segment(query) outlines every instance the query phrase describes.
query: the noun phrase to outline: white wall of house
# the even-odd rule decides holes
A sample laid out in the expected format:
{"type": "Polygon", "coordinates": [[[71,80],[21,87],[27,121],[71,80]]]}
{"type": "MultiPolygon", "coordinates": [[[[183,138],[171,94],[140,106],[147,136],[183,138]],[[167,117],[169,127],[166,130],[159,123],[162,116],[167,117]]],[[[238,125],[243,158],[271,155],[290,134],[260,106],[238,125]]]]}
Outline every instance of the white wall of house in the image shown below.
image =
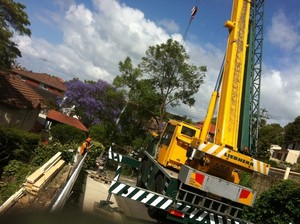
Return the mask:
{"type": "Polygon", "coordinates": [[[288,150],[288,153],[285,161],[290,163],[293,164],[297,163],[298,158],[300,154],[300,150],[288,150]]]}

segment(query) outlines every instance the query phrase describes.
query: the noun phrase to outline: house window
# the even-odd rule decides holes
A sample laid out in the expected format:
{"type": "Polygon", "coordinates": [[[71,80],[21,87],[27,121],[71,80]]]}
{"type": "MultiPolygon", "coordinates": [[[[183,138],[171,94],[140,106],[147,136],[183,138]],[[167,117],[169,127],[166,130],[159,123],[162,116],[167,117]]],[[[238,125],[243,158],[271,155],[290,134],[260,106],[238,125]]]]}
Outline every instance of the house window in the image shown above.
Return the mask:
{"type": "Polygon", "coordinates": [[[22,81],[26,81],[26,77],[22,76],[19,75],[19,77],[22,81]]]}
{"type": "Polygon", "coordinates": [[[277,159],[280,160],[281,160],[282,154],[283,153],[277,153],[277,159]]]}
{"type": "Polygon", "coordinates": [[[48,90],[48,86],[43,83],[40,83],[39,86],[41,88],[48,90]]]}

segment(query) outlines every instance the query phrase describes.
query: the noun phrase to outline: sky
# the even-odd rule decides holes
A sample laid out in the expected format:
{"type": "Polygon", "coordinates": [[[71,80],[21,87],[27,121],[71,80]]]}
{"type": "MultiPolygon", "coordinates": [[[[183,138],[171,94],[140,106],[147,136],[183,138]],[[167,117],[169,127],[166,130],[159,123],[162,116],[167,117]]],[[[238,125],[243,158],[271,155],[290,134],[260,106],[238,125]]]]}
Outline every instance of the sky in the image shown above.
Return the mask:
{"type": "MultiPolygon", "coordinates": [[[[120,74],[118,67],[119,62],[130,56],[135,66],[139,63],[149,46],[165,43],[167,39],[171,38],[183,44],[190,58],[189,63],[199,66],[206,65],[208,70],[204,81],[195,97],[196,101],[195,105],[191,107],[183,105],[175,108],[168,108],[168,111],[181,116],[185,115],[195,121],[204,120],[210,97],[216,82],[226,48],[228,30],[224,26],[225,21],[229,19],[231,14],[232,0],[107,0],[45,0],[41,1],[17,0],[25,5],[31,23],[30,28],[32,32],[31,37],[15,35],[14,39],[23,55],[17,61],[27,69],[60,77],[67,81],[77,77],[81,80],[104,80],[111,83],[116,76],[120,74]],[[188,28],[191,10],[197,4],[198,12],[188,28]],[[183,42],[183,36],[186,31],[187,36],[183,42]]],[[[269,117],[268,123],[278,123],[283,127],[300,115],[300,8],[298,0],[265,0],[263,56],[260,107],[266,109],[269,117]]]]}

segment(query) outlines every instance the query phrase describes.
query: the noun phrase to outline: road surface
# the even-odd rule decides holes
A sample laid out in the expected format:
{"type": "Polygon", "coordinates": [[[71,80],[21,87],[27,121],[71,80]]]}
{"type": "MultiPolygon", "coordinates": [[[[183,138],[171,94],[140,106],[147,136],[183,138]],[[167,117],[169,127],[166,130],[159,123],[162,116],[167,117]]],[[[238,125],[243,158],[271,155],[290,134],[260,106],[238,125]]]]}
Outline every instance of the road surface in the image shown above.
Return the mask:
{"type": "Polygon", "coordinates": [[[121,208],[124,214],[125,223],[136,224],[153,224],[157,223],[156,220],[152,219],[148,216],[147,209],[147,207],[143,204],[127,198],[117,196],[116,198],[118,205],[119,208],[121,208]]]}

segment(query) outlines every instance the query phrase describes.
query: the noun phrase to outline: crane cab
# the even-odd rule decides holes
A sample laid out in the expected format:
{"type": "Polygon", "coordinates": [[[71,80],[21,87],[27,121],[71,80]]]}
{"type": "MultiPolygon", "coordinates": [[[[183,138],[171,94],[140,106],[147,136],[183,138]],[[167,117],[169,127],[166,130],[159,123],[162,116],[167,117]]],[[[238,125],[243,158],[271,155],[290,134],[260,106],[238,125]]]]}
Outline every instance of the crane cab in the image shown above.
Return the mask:
{"type": "Polygon", "coordinates": [[[157,155],[157,161],[162,165],[166,167],[171,167],[175,169],[180,170],[181,166],[186,163],[187,158],[186,154],[188,149],[192,142],[195,137],[199,137],[200,133],[200,128],[190,124],[180,121],[170,120],[167,124],[156,147],[157,155]]]}

